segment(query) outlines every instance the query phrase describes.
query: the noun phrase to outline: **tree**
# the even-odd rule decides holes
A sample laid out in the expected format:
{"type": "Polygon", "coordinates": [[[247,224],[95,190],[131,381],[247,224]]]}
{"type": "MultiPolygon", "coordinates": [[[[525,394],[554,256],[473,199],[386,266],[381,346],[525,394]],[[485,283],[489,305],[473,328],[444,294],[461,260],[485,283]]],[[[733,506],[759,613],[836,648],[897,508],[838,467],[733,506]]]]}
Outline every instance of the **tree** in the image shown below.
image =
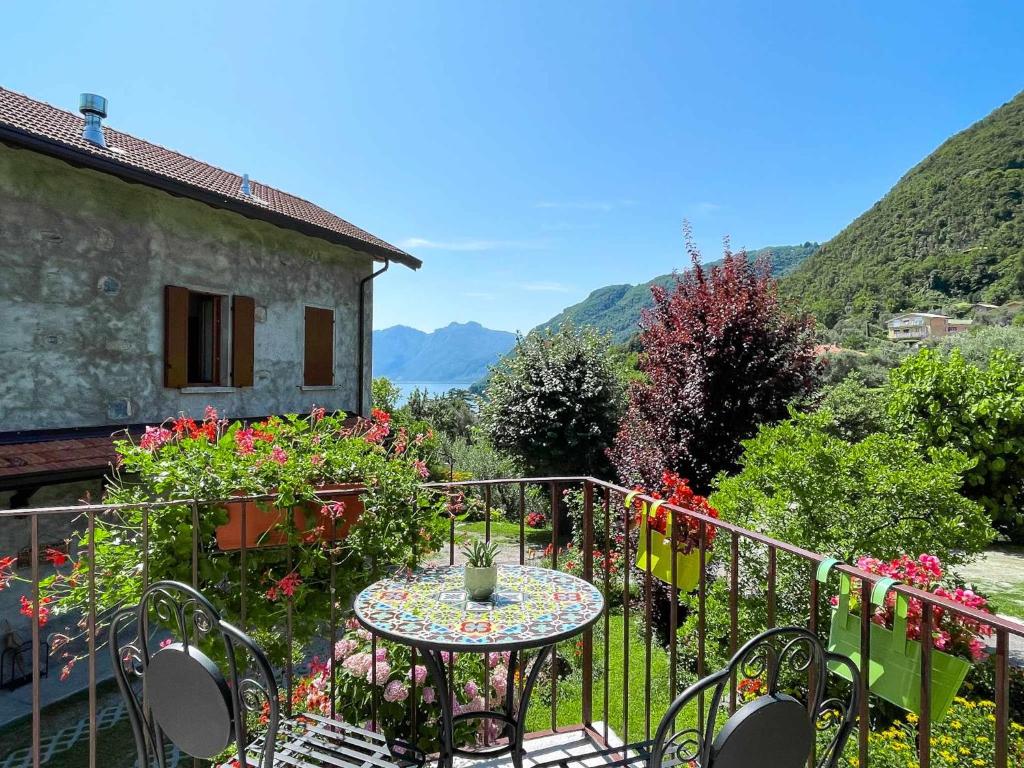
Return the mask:
{"type": "Polygon", "coordinates": [[[990,512],[995,528],[1017,541],[1024,541],[1024,369],[1019,358],[1001,349],[992,350],[985,369],[968,363],[957,348],[945,356],[934,350],[925,349],[908,359],[890,375],[888,407],[894,430],[912,436],[926,446],[952,446],[964,452],[974,463],[966,474],[965,494],[981,503],[990,512]]]}
{"type": "Polygon", "coordinates": [[[813,322],[809,317],[788,315],[780,306],[767,259],[750,263],[744,253],[733,254],[726,243],[724,261],[709,270],[702,269],[700,255],[687,229],[684,236],[694,269],[676,278],[673,291],[653,286],[655,306],[642,317],[640,368],[648,380],[631,384],[628,410],[610,455],[624,484],[653,487],[665,468],[687,477],[700,493],[706,490],[715,473],[733,467],[743,439],[752,435],[758,424],[786,416],[786,403],[812,389],[817,366],[814,351],[813,322]]]}
{"type": "Polygon", "coordinates": [[[577,330],[567,323],[556,332],[536,331],[518,339],[514,350],[493,369],[482,414],[484,430],[495,447],[520,459],[532,474],[601,474],[608,467],[605,452],[615,434],[622,406],[622,388],[615,363],[609,354],[610,340],[590,329],[577,330]]]}
{"type": "Polygon", "coordinates": [[[372,380],[371,391],[371,402],[373,407],[390,413],[396,410],[399,398],[401,397],[401,389],[389,379],[385,377],[377,377],[372,380]]]}
{"type": "Polygon", "coordinates": [[[777,425],[762,427],[755,438],[745,441],[738,474],[718,477],[710,502],[726,520],[810,550],[836,556],[845,561],[866,554],[888,560],[904,553],[928,552],[953,565],[980,551],[993,535],[983,508],[960,493],[973,461],[954,448],[932,448],[927,456],[911,438],[877,432],[853,443],[836,436],[834,416],[829,410],[807,415],[799,414],[777,425]]]}

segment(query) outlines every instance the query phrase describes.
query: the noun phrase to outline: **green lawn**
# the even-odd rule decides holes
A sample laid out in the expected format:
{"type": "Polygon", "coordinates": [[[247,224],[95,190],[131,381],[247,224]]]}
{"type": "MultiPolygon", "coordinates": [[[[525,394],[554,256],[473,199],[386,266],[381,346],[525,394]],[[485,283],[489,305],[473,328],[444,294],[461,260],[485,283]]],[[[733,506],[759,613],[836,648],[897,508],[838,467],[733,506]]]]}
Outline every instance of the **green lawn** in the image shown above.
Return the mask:
{"type": "MultiPolygon", "coordinates": [[[[645,645],[640,622],[630,618],[629,668],[628,741],[645,739],[644,683],[645,679],[645,645]]],[[[621,737],[626,736],[623,724],[623,693],[626,687],[623,665],[624,656],[623,617],[619,614],[610,617],[608,724],[621,737]]],[[[652,642],[651,679],[651,736],[670,703],[669,694],[669,658],[665,650],[652,642]]],[[[577,671],[558,683],[557,723],[560,727],[582,724],[582,677],[577,671]]],[[[550,684],[538,685],[531,702],[527,731],[549,730],[551,723],[550,684]]],[[[593,720],[600,721],[604,716],[603,638],[601,631],[595,631],[593,699],[593,720]]],[[[560,647],[560,652],[565,656],[573,653],[574,643],[567,643],[560,647]]],[[[597,630],[603,630],[603,622],[599,622],[597,630]]]]}
{"type": "MultiPolygon", "coordinates": [[[[492,540],[506,540],[518,544],[520,532],[519,523],[491,519],[491,534],[492,540]]],[[[551,528],[547,527],[535,529],[525,526],[525,542],[529,545],[544,547],[551,543],[551,528]]],[[[482,521],[474,521],[472,522],[458,522],[456,528],[457,534],[472,534],[482,536],[486,534],[486,523],[482,521]]]]}

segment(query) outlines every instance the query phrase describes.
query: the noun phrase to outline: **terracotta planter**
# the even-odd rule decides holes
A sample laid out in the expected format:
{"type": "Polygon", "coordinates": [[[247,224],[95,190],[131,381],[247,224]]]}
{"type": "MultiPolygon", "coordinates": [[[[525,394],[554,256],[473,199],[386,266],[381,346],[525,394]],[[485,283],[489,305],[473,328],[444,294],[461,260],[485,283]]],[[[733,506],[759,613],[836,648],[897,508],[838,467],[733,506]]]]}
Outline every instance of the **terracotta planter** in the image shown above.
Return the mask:
{"type": "Polygon", "coordinates": [[[216,533],[218,547],[222,550],[237,550],[243,547],[243,513],[245,522],[244,544],[246,549],[285,545],[288,541],[287,524],[290,510],[293,515],[294,523],[298,531],[309,531],[322,526],[324,530],[319,539],[323,541],[341,540],[346,536],[352,524],[356,522],[364,511],[364,505],[360,495],[367,489],[360,483],[345,483],[318,486],[316,490],[322,494],[322,502],[304,502],[291,508],[278,506],[272,501],[228,502],[223,505],[228,515],[228,522],[218,527],[216,533]],[[345,505],[341,517],[334,519],[321,511],[323,506],[333,500],[345,505]]]}

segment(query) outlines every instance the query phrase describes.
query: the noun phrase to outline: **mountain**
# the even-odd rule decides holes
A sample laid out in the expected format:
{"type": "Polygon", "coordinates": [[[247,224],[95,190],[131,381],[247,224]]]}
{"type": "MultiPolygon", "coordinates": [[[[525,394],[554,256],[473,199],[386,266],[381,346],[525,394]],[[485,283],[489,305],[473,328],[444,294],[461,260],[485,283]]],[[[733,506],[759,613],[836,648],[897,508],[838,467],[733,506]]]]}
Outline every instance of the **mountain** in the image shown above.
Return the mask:
{"type": "MultiPolygon", "coordinates": [[[[592,326],[603,332],[610,332],[615,343],[624,343],[637,333],[641,311],[653,305],[650,288],[654,285],[669,286],[673,281],[673,275],[667,274],[638,285],[623,284],[607,286],[594,291],[580,303],[569,307],[538,327],[556,329],[567,321],[577,326],[592,326]]],[[[768,247],[747,253],[751,260],[770,253],[772,258],[772,271],[775,276],[786,275],[818,248],[818,243],[805,242],[801,245],[768,247]]],[[[716,261],[705,265],[709,267],[720,262],[716,261]]]]}
{"type": "Polygon", "coordinates": [[[516,337],[513,333],[488,329],[475,322],[454,323],[429,333],[401,325],[373,331],[373,368],[375,376],[385,376],[397,383],[408,382],[419,383],[428,382],[467,386],[486,375],[488,366],[494,363],[514,346],[516,337]]]}
{"type": "Polygon", "coordinates": [[[889,192],[782,281],[781,290],[813,312],[820,321],[831,327],[845,315],[867,316],[907,309],[926,309],[963,299],[999,304],[1024,292],[1024,91],[985,118],[951,138],[903,176],[889,192]]]}

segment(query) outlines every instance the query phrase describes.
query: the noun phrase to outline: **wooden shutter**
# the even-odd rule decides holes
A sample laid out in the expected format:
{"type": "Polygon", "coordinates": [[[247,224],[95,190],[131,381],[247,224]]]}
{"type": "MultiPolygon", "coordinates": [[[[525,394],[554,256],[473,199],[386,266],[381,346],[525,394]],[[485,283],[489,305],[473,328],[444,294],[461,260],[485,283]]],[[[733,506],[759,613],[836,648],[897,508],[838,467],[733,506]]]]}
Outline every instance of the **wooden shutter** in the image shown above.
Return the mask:
{"type": "Polygon", "coordinates": [[[333,331],[334,315],[332,310],[313,307],[305,307],[304,383],[308,386],[328,386],[333,384],[334,357],[334,335],[333,331]]]}
{"type": "Polygon", "coordinates": [[[254,380],[254,343],[255,321],[255,302],[252,297],[235,295],[232,301],[232,383],[234,387],[252,387],[254,380]]]}
{"type": "Polygon", "coordinates": [[[179,388],[187,386],[188,369],[187,365],[189,293],[187,288],[167,285],[165,289],[164,375],[165,388],[179,388]]]}

